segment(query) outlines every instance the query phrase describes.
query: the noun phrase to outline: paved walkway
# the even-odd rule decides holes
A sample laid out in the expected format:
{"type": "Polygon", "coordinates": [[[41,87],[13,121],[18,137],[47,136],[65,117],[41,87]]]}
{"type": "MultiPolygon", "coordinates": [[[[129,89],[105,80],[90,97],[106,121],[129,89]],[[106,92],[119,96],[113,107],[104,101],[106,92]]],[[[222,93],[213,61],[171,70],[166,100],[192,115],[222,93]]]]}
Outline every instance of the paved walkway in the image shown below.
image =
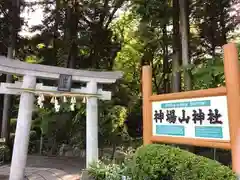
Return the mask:
{"type": "MultiPolygon", "coordinates": [[[[79,180],[80,178],[79,174],[84,167],[85,160],[84,159],[80,159],[64,157],[51,157],[33,156],[29,156],[28,159],[27,163],[27,167],[25,171],[26,176],[26,180],[79,180]]],[[[3,165],[5,166],[0,166],[0,180],[8,180],[10,169],[9,165],[3,165]]]]}

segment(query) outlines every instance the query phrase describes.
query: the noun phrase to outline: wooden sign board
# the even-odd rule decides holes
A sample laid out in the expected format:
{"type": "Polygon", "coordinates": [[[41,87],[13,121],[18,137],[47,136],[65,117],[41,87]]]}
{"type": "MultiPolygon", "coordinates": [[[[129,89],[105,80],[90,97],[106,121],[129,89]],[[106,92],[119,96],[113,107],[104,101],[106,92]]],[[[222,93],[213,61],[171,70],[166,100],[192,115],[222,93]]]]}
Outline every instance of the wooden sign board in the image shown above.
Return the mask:
{"type": "Polygon", "coordinates": [[[71,91],[72,80],[72,76],[70,75],[60,74],[59,78],[58,87],[58,91],[62,91],[69,92],[71,91]]]}
{"type": "Polygon", "coordinates": [[[209,97],[189,99],[182,99],[166,101],[160,101],[152,102],[153,132],[153,136],[161,136],[176,137],[193,138],[202,139],[217,140],[230,141],[229,123],[228,118],[227,105],[227,101],[226,96],[218,96],[214,97],[209,97]]]}
{"type": "Polygon", "coordinates": [[[232,153],[232,166],[234,171],[239,173],[237,170],[238,165],[237,154],[237,133],[240,128],[240,78],[239,74],[240,74],[237,49],[235,44],[228,44],[224,46],[224,67],[226,87],[222,87],[203,90],[175,93],[169,94],[153,95],[152,88],[152,70],[150,66],[143,66],[142,79],[143,107],[143,135],[144,145],[156,142],[174,144],[182,144],[195,146],[210,147],[215,148],[230,149],[232,153]]]}

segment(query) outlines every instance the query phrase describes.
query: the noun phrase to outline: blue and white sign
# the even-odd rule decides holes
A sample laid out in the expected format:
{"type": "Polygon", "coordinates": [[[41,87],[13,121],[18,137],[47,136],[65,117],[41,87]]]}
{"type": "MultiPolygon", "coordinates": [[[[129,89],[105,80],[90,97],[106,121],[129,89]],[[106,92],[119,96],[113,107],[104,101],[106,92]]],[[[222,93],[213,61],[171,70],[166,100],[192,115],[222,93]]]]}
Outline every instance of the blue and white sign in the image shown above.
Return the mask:
{"type": "Polygon", "coordinates": [[[227,101],[226,96],[218,96],[214,97],[209,97],[189,99],[183,99],[167,101],[155,102],[152,103],[153,136],[164,136],[183,137],[192,138],[211,139],[226,140],[230,140],[229,125],[228,116],[227,101]]]}

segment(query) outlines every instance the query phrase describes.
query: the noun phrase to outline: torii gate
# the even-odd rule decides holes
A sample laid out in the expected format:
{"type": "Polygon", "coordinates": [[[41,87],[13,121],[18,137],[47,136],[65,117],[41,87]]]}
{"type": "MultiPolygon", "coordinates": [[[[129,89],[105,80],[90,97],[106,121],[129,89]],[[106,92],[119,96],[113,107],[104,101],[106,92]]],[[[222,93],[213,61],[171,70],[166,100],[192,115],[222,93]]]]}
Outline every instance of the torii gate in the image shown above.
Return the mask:
{"type": "Polygon", "coordinates": [[[34,94],[39,94],[50,93],[63,95],[65,93],[57,91],[57,87],[47,86],[36,83],[37,78],[58,80],[61,74],[70,75],[73,81],[82,82],[86,82],[87,84],[86,88],[72,89],[67,94],[71,96],[79,96],[86,97],[87,101],[86,108],[86,136],[87,140],[86,151],[86,164],[87,166],[94,161],[98,160],[98,98],[104,100],[111,100],[111,92],[98,89],[97,84],[110,84],[116,82],[116,80],[122,77],[122,73],[118,71],[116,72],[101,72],[80,70],[35,64],[31,64],[15,60],[10,59],[0,56],[0,72],[8,74],[13,74],[23,76],[23,82],[7,83],[1,83],[0,88],[0,94],[8,94],[21,95],[19,108],[17,122],[11,167],[9,180],[22,180],[23,178],[26,164],[29,140],[29,136],[32,118],[32,114],[34,102],[34,94]]]}

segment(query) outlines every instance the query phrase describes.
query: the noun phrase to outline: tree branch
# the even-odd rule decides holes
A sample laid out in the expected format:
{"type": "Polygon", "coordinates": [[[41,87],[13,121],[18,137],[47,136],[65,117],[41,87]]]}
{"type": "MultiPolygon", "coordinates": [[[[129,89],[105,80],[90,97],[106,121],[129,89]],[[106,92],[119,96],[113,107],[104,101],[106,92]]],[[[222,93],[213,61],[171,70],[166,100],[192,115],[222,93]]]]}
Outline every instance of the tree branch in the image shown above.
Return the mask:
{"type": "Polygon", "coordinates": [[[116,4],[113,9],[113,10],[109,16],[109,17],[106,23],[105,28],[107,29],[112,21],[114,17],[114,16],[118,9],[122,6],[125,1],[126,0],[117,0],[116,4]]]}

